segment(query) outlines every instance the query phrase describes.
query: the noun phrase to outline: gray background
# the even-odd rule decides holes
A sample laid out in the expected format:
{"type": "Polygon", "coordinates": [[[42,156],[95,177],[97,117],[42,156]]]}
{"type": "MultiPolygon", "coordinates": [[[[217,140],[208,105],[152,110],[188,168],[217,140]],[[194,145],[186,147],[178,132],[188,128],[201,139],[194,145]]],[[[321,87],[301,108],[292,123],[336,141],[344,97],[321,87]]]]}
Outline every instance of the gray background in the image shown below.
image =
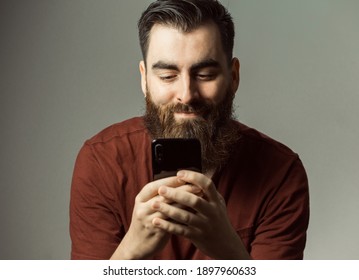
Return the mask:
{"type": "MultiPolygon", "coordinates": [[[[13,0],[0,0],[0,105],[1,142],[0,173],[0,259],[69,259],[68,208],[70,187],[73,165],[78,151],[84,141],[108,125],[142,113],[145,108],[139,82],[138,63],[141,58],[138,45],[136,23],[142,11],[150,1],[38,0],[27,1],[13,0]]],[[[359,259],[358,189],[359,175],[358,165],[359,113],[359,53],[359,1],[353,0],[271,0],[251,1],[223,0],[235,19],[237,32],[235,54],[241,58],[241,85],[236,97],[237,113],[240,120],[284,143],[300,154],[308,173],[311,189],[311,218],[305,259],[359,259]]]]}

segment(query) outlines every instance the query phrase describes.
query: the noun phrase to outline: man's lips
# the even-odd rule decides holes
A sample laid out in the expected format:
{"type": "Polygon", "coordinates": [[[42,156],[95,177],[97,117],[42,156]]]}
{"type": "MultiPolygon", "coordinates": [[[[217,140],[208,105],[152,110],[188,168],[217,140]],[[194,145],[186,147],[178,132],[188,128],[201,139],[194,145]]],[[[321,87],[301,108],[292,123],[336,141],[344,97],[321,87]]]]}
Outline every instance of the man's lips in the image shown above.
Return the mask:
{"type": "Polygon", "coordinates": [[[175,115],[181,116],[185,117],[198,116],[199,114],[195,112],[175,112],[175,115]]]}
{"type": "Polygon", "coordinates": [[[202,120],[206,120],[204,115],[203,115],[198,112],[177,112],[179,113],[174,113],[174,118],[178,121],[182,121],[189,120],[187,121],[202,120]]]}
{"type": "Polygon", "coordinates": [[[187,107],[182,107],[178,106],[173,109],[173,113],[176,117],[183,118],[190,118],[203,117],[205,114],[205,108],[197,108],[199,109],[187,107]]]}

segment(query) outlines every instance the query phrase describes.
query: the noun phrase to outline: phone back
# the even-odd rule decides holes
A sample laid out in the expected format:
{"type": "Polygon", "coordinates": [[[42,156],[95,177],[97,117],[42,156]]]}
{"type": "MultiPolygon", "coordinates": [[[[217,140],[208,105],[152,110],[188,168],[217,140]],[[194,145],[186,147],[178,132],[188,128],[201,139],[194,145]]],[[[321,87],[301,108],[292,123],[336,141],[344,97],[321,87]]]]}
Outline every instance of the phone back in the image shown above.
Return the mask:
{"type": "Polygon", "coordinates": [[[152,160],[153,178],[156,180],[162,178],[171,176],[175,176],[178,171],[183,169],[196,171],[201,172],[202,171],[201,162],[201,147],[200,143],[198,139],[184,139],[182,138],[170,139],[159,139],[153,140],[152,145],[152,160]]]}

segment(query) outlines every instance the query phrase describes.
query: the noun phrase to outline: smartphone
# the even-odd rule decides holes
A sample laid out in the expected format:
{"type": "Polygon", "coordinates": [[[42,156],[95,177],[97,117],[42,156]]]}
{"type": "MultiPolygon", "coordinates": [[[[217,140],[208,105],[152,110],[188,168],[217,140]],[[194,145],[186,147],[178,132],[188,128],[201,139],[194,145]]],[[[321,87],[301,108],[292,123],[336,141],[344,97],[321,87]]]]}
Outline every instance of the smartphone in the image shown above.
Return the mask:
{"type": "Polygon", "coordinates": [[[202,172],[201,147],[200,143],[198,139],[170,138],[164,139],[156,139],[152,141],[152,167],[153,179],[155,180],[176,175],[179,170],[191,170],[199,172],[202,172]]]}

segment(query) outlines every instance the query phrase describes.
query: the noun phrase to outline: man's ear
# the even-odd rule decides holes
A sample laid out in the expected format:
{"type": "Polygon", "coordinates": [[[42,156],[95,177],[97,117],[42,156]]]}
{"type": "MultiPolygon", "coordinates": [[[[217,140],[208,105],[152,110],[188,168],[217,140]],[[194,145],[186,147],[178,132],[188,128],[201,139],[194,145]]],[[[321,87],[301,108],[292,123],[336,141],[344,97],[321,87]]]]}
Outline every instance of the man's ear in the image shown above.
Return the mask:
{"type": "Polygon", "coordinates": [[[139,68],[141,76],[141,85],[142,91],[145,97],[146,97],[147,92],[146,77],[146,67],[144,61],[140,61],[139,66],[139,68]]]}
{"type": "Polygon", "coordinates": [[[231,84],[233,92],[234,93],[236,92],[239,86],[240,82],[240,63],[239,59],[235,57],[235,58],[232,59],[231,74],[231,84]]]}

